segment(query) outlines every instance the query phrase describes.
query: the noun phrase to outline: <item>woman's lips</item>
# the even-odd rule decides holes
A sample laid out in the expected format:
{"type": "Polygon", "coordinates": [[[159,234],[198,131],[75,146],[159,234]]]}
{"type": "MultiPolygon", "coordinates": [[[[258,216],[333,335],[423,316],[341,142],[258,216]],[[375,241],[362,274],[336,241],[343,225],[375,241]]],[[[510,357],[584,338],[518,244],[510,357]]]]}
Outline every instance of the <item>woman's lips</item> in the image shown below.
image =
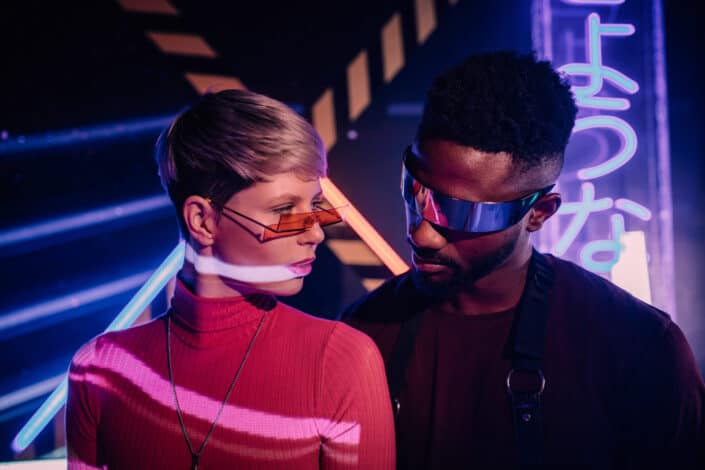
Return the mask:
{"type": "Polygon", "coordinates": [[[309,274],[312,270],[312,264],[315,258],[310,258],[288,265],[288,269],[298,276],[305,276],[309,274]]]}

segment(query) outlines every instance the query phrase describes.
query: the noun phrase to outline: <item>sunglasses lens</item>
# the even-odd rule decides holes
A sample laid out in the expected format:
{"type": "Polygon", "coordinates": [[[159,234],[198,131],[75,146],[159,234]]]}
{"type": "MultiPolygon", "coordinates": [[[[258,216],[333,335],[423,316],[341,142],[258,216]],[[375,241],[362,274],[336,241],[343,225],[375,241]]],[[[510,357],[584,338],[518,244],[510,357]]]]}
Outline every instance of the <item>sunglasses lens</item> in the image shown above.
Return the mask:
{"type": "Polygon", "coordinates": [[[476,202],[458,199],[444,194],[426,187],[412,176],[404,164],[403,166],[401,187],[402,195],[407,207],[407,217],[418,222],[422,218],[441,228],[471,233],[487,233],[503,230],[515,224],[522,219],[531,208],[546,194],[552,189],[553,185],[549,186],[516,200],[503,202],[476,202]]]}
{"type": "Polygon", "coordinates": [[[338,209],[332,208],[329,208],[307,213],[291,214],[282,214],[277,224],[268,226],[263,235],[263,241],[269,240],[281,237],[293,235],[296,232],[302,232],[314,226],[317,222],[321,226],[328,226],[342,221],[343,218],[338,209]]]}
{"type": "Polygon", "coordinates": [[[341,222],[343,220],[343,216],[341,214],[338,209],[330,208],[331,209],[326,209],[316,212],[317,216],[318,222],[321,226],[327,226],[341,222]]]}
{"type": "Polygon", "coordinates": [[[315,222],[315,218],[312,213],[302,213],[298,214],[282,214],[280,217],[279,223],[275,226],[277,231],[291,231],[304,230],[312,226],[315,222]]]}

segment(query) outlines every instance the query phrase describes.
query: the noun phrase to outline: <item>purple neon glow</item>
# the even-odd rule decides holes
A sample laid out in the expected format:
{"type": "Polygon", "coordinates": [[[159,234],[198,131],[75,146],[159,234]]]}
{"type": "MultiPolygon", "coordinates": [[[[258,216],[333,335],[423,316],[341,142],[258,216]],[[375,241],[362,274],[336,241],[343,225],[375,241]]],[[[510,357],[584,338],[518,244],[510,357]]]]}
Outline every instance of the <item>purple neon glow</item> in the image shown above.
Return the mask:
{"type": "MultiPolygon", "coordinates": [[[[565,215],[575,215],[553,249],[554,254],[563,255],[573,243],[588,221],[591,214],[608,210],[614,207],[622,211],[646,221],[650,220],[652,216],[651,211],[644,206],[630,199],[620,198],[616,200],[606,197],[595,199],[595,186],[591,183],[584,183],[581,187],[581,200],[577,202],[566,202],[562,204],[557,213],[558,216],[565,215]]],[[[601,267],[595,272],[607,272],[601,267]]],[[[592,267],[593,263],[588,263],[587,267],[592,267]]],[[[624,218],[619,214],[614,215],[620,215],[623,224],[624,218]]],[[[612,240],[603,240],[607,242],[612,240]]]]}
{"type": "MultiPolygon", "coordinates": [[[[131,325],[164,287],[170,278],[176,275],[183,263],[185,242],[181,241],[160,265],[106,329],[105,331],[113,331],[125,328],[131,325]]],[[[15,452],[21,452],[29,445],[46,426],[64,404],[67,396],[67,381],[63,380],[60,384],[27,422],[13,440],[12,447],[15,452]]]]}
{"type": "Polygon", "coordinates": [[[563,3],[577,5],[618,5],[624,3],[625,0],[561,0],[563,3]]]}
{"type": "Polygon", "coordinates": [[[16,137],[0,144],[0,156],[11,154],[18,154],[60,146],[73,145],[88,142],[153,132],[158,132],[168,126],[174,117],[173,115],[166,115],[123,122],[58,131],[54,131],[36,135],[16,137]]]}
{"type": "Polygon", "coordinates": [[[565,215],[575,215],[568,226],[554,246],[552,252],[558,255],[563,255],[573,243],[587,222],[592,213],[605,211],[611,209],[614,203],[612,198],[606,197],[595,200],[595,186],[591,183],[583,183],[581,186],[581,200],[578,202],[566,202],[562,203],[557,213],[558,216],[565,215]]]}
{"type": "Polygon", "coordinates": [[[34,439],[56,414],[66,401],[68,385],[66,376],[29,420],[13,440],[11,447],[17,454],[27,448],[34,439]]]}
{"type": "Polygon", "coordinates": [[[606,273],[611,271],[612,268],[619,260],[622,249],[620,241],[625,231],[625,226],[624,217],[620,214],[614,214],[610,217],[611,227],[611,239],[599,240],[590,241],[583,246],[580,252],[580,259],[583,265],[588,269],[594,272],[606,273]],[[611,253],[611,257],[606,260],[595,260],[595,254],[600,253],[611,253]]]}
{"type": "Polygon", "coordinates": [[[558,69],[570,75],[585,76],[589,78],[587,86],[572,85],[572,89],[575,95],[578,106],[607,110],[625,110],[630,108],[630,102],[626,98],[600,97],[595,96],[602,90],[605,81],[610,82],[615,87],[628,94],[633,94],[639,91],[638,83],[617,70],[603,64],[602,55],[602,36],[630,36],[636,31],[632,24],[609,23],[601,24],[599,14],[591,13],[586,20],[586,51],[587,63],[566,63],[558,69]]]}
{"type": "Polygon", "coordinates": [[[677,306],[675,294],[675,290],[666,286],[675,284],[673,228],[673,211],[671,181],[670,142],[668,127],[668,105],[663,31],[664,31],[661,0],[653,0],[653,48],[654,74],[655,116],[657,132],[657,150],[658,204],[660,208],[658,215],[658,220],[660,229],[658,257],[660,257],[659,268],[661,279],[666,280],[658,286],[660,302],[662,306],[671,316],[675,320],[677,316],[677,306]]]}
{"type": "Polygon", "coordinates": [[[73,215],[63,217],[6,231],[0,233],[0,248],[16,244],[23,243],[46,237],[53,236],[70,231],[80,230],[89,227],[141,214],[170,207],[170,199],[165,195],[158,195],[73,215]]]}
{"type": "MultiPolygon", "coordinates": [[[[46,149],[63,146],[78,145],[91,142],[159,132],[168,127],[175,116],[170,114],[99,125],[90,125],[85,127],[47,132],[46,133],[14,137],[0,142],[0,157],[10,158],[14,155],[19,155],[46,149]]],[[[299,103],[288,103],[286,104],[299,114],[303,114],[305,110],[304,105],[299,103]]]]}
{"type": "Polygon", "coordinates": [[[123,293],[136,289],[148,279],[151,272],[143,272],[120,279],[47,301],[4,313],[0,317],[0,331],[13,328],[45,318],[57,315],[69,310],[73,309],[123,293]]]}
{"type": "MultiPolygon", "coordinates": [[[[662,8],[662,0],[653,0],[637,10],[606,9],[590,11],[590,7],[618,5],[623,1],[593,0],[533,0],[534,46],[541,56],[569,65],[568,71],[583,72],[583,81],[573,87],[579,106],[587,111],[582,116],[594,116],[596,111],[627,111],[631,105],[630,101],[647,106],[638,117],[640,121],[628,123],[636,135],[635,144],[640,151],[633,156],[643,155],[652,162],[641,161],[631,166],[628,175],[620,171],[619,179],[628,182],[631,174],[639,175],[641,185],[647,179],[643,172],[648,172],[648,181],[655,183],[653,190],[657,197],[649,197],[647,206],[626,198],[619,194],[607,194],[614,197],[613,206],[609,213],[623,220],[628,215],[638,219],[639,223],[649,222],[648,229],[642,232],[648,247],[655,304],[675,316],[676,307],[673,289],[673,241],[669,143],[668,131],[662,8]],[[633,47],[643,49],[646,53],[627,55],[620,62],[610,53],[612,41],[601,41],[610,36],[633,36],[629,43],[633,47]],[[576,47],[564,39],[579,31],[575,26],[576,14],[584,18],[586,64],[581,64],[573,58],[576,47]],[[610,82],[615,91],[634,95],[640,90],[637,81],[651,85],[646,94],[638,94],[634,98],[602,96],[605,81],[610,82]],[[545,51],[546,38],[562,38],[552,43],[557,50],[545,51]],[[657,132],[642,135],[642,122],[653,120],[648,126],[657,132]],[[613,24],[600,24],[599,14],[608,16],[613,24]],[[629,63],[634,77],[629,77],[621,72],[629,63]],[[638,140],[644,139],[646,145],[642,150],[638,140]],[[654,96],[656,100],[646,100],[644,96],[654,96]],[[590,70],[591,64],[599,74],[590,70]],[[605,67],[606,62],[616,68],[605,67]],[[653,16],[648,17],[649,7],[653,16]]],[[[572,214],[577,223],[568,226],[568,233],[561,233],[566,226],[563,218],[555,218],[539,236],[540,246],[550,249],[556,246],[556,241],[567,243],[581,230],[579,216],[572,214]]],[[[623,142],[618,154],[606,162],[604,157],[599,162],[611,165],[628,162],[628,142],[623,142]]],[[[604,216],[586,222],[590,225],[590,233],[603,224],[604,216]]],[[[628,136],[629,130],[625,127],[618,130],[607,130],[618,133],[620,140],[628,136]]],[[[583,168],[582,177],[598,176],[585,171],[592,168],[583,168]]],[[[632,115],[626,112],[622,117],[627,122],[632,115]]],[[[610,220],[610,224],[619,228],[619,222],[610,220]]],[[[596,257],[601,261],[605,260],[604,252],[596,257]]],[[[571,247],[558,244],[560,251],[571,247]]],[[[580,34],[575,34],[577,40],[583,39],[580,34]]],[[[593,170],[601,168],[591,163],[593,170]]],[[[570,189],[574,183],[570,182],[566,189],[570,189]]]]}
{"type": "Polygon", "coordinates": [[[394,102],[396,103],[391,103],[387,106],[386,113],[388,116],[401,117],[421,117],[423,110],[423,102],[394,102]]]}
{"type": "Polygon", "coordinates": [[[533,0],[531,9],[532,19],[532,42],[534,47],[541,58],[550,61],[553,57],[553,45],[551,31],[551,13],[550,0],[533,0]]]}
{"type": "Polygon", "coordinates": [[[55,389],[61,382],[66,375],[63,373],[56,376],[45,379],[41,381],[19,389],[0,397],[0,412],[44,395],[55,389]]]}
{"type": "Polygon", "coordinates": [[[646,207],[632,200],[624,198],[620,198],[615,200],[614,204],[616,208],[635,216],[639,218],[644,221],[648,221],[652,219],[652,214],[650,210],[646,207]]]}
{"type": "Polygon", "coordinates": [[[621,143],[621,147],[617,153],[610,159],[597,165],[579,170],[577,174],[579,179],[586,180],[602,177],[615,171],[629,162],[636,152],[638,142],[636,134],[630,124],[622,119],[615,116],[602,115],[581,118],[576,121],[573,133],[591,129],[609,129],[617,133],[621,143]]]}

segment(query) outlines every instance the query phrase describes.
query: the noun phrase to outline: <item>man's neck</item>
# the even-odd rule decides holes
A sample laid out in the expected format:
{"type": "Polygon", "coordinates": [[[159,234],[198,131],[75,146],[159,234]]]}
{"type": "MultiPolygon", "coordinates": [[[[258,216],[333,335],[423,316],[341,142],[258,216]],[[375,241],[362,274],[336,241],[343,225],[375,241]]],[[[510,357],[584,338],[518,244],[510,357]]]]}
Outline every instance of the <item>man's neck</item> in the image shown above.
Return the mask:
{"type": "Polygon", "coordinates": [[[529,245],[528,249],[514,255],[493,272],[470,285],[455,292],[439,304],[440,310],[459,312],[468,315],[477,315],[503,312],[514,308],[518,303],[525,287],[528,269],[531,256],[531,249],[529,245]]]}

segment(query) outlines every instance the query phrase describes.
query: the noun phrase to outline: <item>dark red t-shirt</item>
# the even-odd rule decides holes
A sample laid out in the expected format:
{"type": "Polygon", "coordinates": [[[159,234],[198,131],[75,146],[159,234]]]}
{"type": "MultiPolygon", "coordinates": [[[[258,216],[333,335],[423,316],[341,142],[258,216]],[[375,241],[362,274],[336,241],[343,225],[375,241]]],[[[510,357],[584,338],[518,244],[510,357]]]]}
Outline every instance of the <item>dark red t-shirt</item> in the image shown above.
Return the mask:
{"type": "MultiPolygon", "coordinates": [[[[598,468],[678,468],[705,468],[705,387],[689,347],[680,329],[662,312],[642,302],[607,281],[571,263],[547,256],[557,278],[549,302],[543,370],[547,381],[542,400],[545,463],[551,466],[598,468]]],[[[403,321],[418,310],[425,312],[406,373],[397,428],[398,468],[507,468],[515,466],[516,456],[512,415],[504,383],[511,363],[507,347],[515,311],[472,315],[442,312],[415,289],[408,273],[391,280],[346,310],[343,316],[348,322],[374,338],[387,364],[403,321]]]]}

